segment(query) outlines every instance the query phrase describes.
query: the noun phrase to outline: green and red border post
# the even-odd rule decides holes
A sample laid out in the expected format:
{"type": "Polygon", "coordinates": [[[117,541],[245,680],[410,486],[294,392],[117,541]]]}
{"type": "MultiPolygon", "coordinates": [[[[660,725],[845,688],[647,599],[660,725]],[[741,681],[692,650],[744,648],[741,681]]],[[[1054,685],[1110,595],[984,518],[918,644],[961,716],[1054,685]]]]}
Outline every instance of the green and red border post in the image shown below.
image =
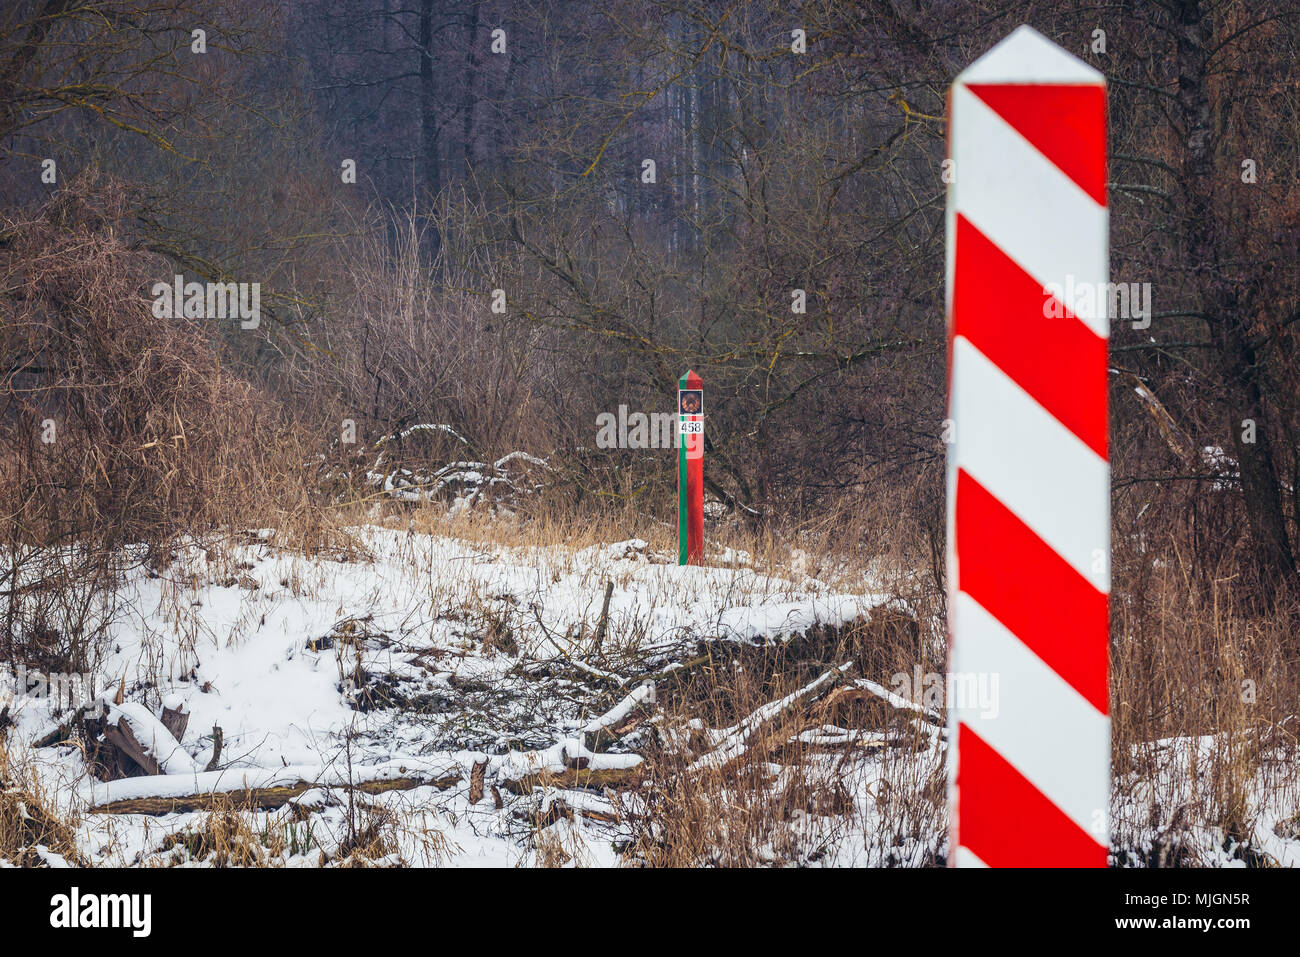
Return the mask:
{"type": "Polygon", "coordinates": [[[701,564],[703,555],[703,479],[704,427],[702,379],[690,370],[679,379],[678,402],[679,413],[678,448],[679,496],[679,565],[701,564]]]}

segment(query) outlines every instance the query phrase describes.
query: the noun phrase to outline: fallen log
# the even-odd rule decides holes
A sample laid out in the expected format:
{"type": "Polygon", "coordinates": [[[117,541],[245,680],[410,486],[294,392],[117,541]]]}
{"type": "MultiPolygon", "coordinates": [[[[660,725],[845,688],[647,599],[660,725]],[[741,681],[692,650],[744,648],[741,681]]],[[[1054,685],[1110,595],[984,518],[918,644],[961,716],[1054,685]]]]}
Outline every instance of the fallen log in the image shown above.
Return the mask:
{"type": "Polygon", "coordinates": [[[913,701],[876,683],[866,679],[858,679],[853,683],[856,688],[870,693],[878,698],[894,710],[911,713],[921,720],[935,727],[944,728],[946,723],[940,713],[913,701]]]}
{"type": "Polygon", "coordinates": [[[560,771],[543,770],[514,779],[506,779],[499,782],[502,787],[518,795],[524,795],[539,787],[548,787],[564,789],[597,789],[627,787],[639,784],[644,775],[644,766],[636,765],[631,767],[592,769],[588,767],[573,767],[560,771]]]}
{"type": "Polygon", "coordinates": [[[156,757],[138,741],[129,722],[121,719],[117,725],[105,724],[103,730],[103,736],[111,745],[137,765],[147,775],[153,776],[163,774],[163,770],[156,757]]]}
{"type": "Polygon", "coordinates": [[[742,757],[749,751],[751,739],[755,738],[760,730],[786,715],[799,701],[814,700],[834,689],[836,680],[840,680],[855,662],[849,661],[822,674],[812,682],[776,701],[770,702],[758,708],[737,725],[723,730],[720,734],[721,741],[711,750],[695,760],[689,767],[692,772],[713,768],[722,768],[742,757]]]}
{"type": "Polygon", "coordinates": [[[78,706],[63,722],[32,742],[31,747],[35,749],[71,742],[75,739],[78,725],[98,706],[98,701],[78,706]]]}
{"type": "Polygon", "coordinates": [[[198,769],[193,760],[168,728],[143,705],[135,703],[124,703],[119,705],[109,705],[102,729],[103,737],[119,751],[128,757],[148,775],[195,773],[198,769]]]}
{"type": "Polygon", "coordinates": [[[535,827],[542,828],[552,825],[562,819],[572,820],[576,817],[580,817],[603,824],[618,824],[622,818],[614,809],[604,810],[578,805],[571,805],[561,797],[557,797],[545,803],[539,811],[531,811],[524,809],[515,812],[514,816],[519,819],[530,820],[535,827]]]}
{"type": "Polygon", "coordinates": [[[396,790],[407,790],[429,786],[445,790],[460,783],[462,776],[456,771],[440,777],[405,777],[369,780],[353,784],[323,784],[319,782],[300,780],[291,783],[262,787],[241,787],[186,795],[128,798],[90,807],[88,813],[162,815],[179,812],[209,811],[219,808],[273,810],[281,807],[310,790],[323,787],[338,788],[374,795],[396,790]]]}
{"type": "MultiPolygon", "coordinates": [[[[879,752],[890,748],[907,746],[905,736],[893,733],[821,726],[805,729],[769,750],[769,754],[789,755],[796,759],[809,753],[879,752]]],[[[779,763],[792,763],[787,758],[779,763]]]]}
{"type": "Polygon", "coordinates": [[[584,749],[594,752],[607,750],[609,746],[637,727],[649,716],[643,710],[656,702],[656,689],[653,682],[646,682],[629,694],[609,711],[589,722],[583,729],[584,749]]]}

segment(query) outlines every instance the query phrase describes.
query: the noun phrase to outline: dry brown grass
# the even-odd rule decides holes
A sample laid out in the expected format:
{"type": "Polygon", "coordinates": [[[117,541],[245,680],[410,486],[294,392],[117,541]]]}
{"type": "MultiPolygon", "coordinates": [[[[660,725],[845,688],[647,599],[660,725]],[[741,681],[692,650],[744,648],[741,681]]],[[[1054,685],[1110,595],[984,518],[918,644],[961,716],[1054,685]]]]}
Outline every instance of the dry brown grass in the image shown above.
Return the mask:
{"type": "Polygon", "coordinates": [[[112,183],[66,189],[36,218],[4,224],[9,240],[0,263],[8,311],[0,345],[7,372],[0,393],[0,412],[11,425],[1,457],[8,526],[25,540],[49,544],[70,541],[162,545],[177,533],[196,533],[220,523],[231,508],[246,502],[264,485],[266,456],[276,445],[269,402],[223,367],[211,333],[198,319],[155,319],[147,289],[172,271],[161,258],[133,249],[118,231],[127,198],[112,183]]]}
{"type": "Polygon", "coordinates": [[[1300,808],[1300,783],[1295,772],[1300,726],[1300,673],[1297,669],[1295,628],[1300,619],[1300,605],[1286,598],[1263,614],[1226,561],[1218,575],[1194,576],[1177,541],[1167,541],[1136,556],[1121,550],[1113,599],[1111,696],[1114,776],[1118,807],[1130,807],[1130,815],[1114,822],[1117,843],[1133,843],[1138,833],[1155,831],[1164,835],[1153,853],[1171,862],[1193,863],[1169,849],[1184,841],[1190,829],[1216,828],[1230,845],[1249,845],[1262,811],[1300,808]]]}
{"type": "Polygon", "coordinates": [[[316,442],[270,398],[224,364],[216,321],[154,318],[149,289],[175,271],[164,259],[130,244],[124,222],[128,201],[123,187],[89,174],[62,191],[37,215],[3,224],[6,241],[0,249],[0,369],[0,516],[0,591],[7,598],[0,636],[0,658],[59,671],[84,671],[94,663],[93,645],[114,614],[116,585],[127,568],[140,561],[163,570],[178,544],[201,537],[219,548],[222,541],[237,541],[249,527],[275,526],[286,543],[309,554],[348,549],[348,540],[314,498],[306,473],[316,442]]]}
{"type": "Polygon", "coordinates": [[[250,826],[247,816],[231,802],[206,813],[197,826],[166,836],[161,847],[172,852],[172,860],[176,863],[199,861],[216,868],[237,867],[265,867],[278,863],[287,843],[278,829],[269,829],[261,835],[250,826]]]}
{"type": "Polygon", "coordinates": [[[919,720],[855,686],[852,679],[865,675],[889,685],[882,668],[917,659],[916,634],[910,620],[883,614],[870,623],[817,631],[779,647],[713,646],[706,664],[693,667],[683,679],[665,682],[659,696],[663,714],[648,752],[647,787],[630,808],[635,837],[626,860],[644,866],[753,866],[816,862],[832,847],[848,847],[858,860],[884,860],[908,840],[931,843],[942,827],[941,765],[923,756],[932,737],[919,720]],[[848,743],[813,736],[855,735],[848,743]]]}
{"type": "MultiPolygon", "coordinates": [[[[88,192],[66,191],[38,218],[8,224],[0,271],[9,312],[0,334],[6,377],[0,384],[0,513],[4,514],[0,587],[7,597],[0,658],[56,671],[89,671],[98,639],[116,611],[115,589],[127,564],[143,560],[162,569],[180,542],[201,538],[217,550],[255,527],[274,528],[273,546],[348,561],[368,558],[349,528],[371,522],[496,546],[573,549],[643,538],[654,552],[673,554],[678,541],[670,510],[650,507],[646,487],[630,477],[586,486],[577,466],[556,470],[551,488],[505,513],[487,507],[448,515],[444,503],[416,507],[392,502],[359,483],[321,493],[322,416],[296,418],[225,368],[211,332],[188,320],[155,321],[141,291],[170,268],[130,247],[115,229],[123,199],[111,184],[88,192]],[[40,441],[46,419],[56,422],[57,441],[40,441]]],[[[708,732],[732,727],[831,668],[851,661],[854,674],[887,685],[893,673],[944,671],[942,501],[932,467],[923,475],[799,513],[772,509],[763,521],[732,512],[708,524],[707,559],[742,551],[759,571],[894,597],[911,620],[882,615],[873,627],[795,644],[771,655],[724,654],[667,694],[656,743],[648,754],[651,782],[629,859],[652,865],[751,865],[816,858],[819,843],[843,843],[848,828],[877,861],[943,830],[942,769],[918,757],[918,732],[888,715],[839,714],[848,727],[888,734],[880,775],[865,784],[848,776],[850,757],[829,761],[798,734],[834,721],[818,711],[821,695],[755,728],[741,757],[714,768],[693,766],[710,745],[708,732]]],[[[1112,707],[1116,786],[1126,814],[1114,823],[1117,843],[1133,843],[1154,828],[1215,827],[1241,845],[1258,823],[1260,787],[1296,818],[1295,780],[1300,602],[1284,594],[1262,605],[1258,578],[1241,565],[1238,535],[1213,528],[1233,515],[1213,502],[1201,526],[1117,524],[1112,607],[1112,707]],[[1182,758],[1167,739],[1203,735],[1203,746],[1182,758]]],[[[429,343],[480,306],[461,293],[436,294],[419,276],[418,237],[406,236],[395,249],[364,248],[350,281],[371,312],[333,345],[352,358],[310,387],[346,396],[329,414],[344,414],[367,395],[433,389],[467,376],[485,393],[469,400],[474,414],[429,401],[494,453],[544,438],[528,400],[527,354],[480,344],[453,362],[429,365],[429,343]],[[391,367],[378,382],[356,358],[373,347],[391,367]],[[515,410],[495,419],[487,394],[515,410]]],[[[0,854],[31,855],[37,843],[74,855],[70,826],[49,813],[31,784],[6,786],[0,812],[0,854]]],[[[260,866],[281,856],[278,836],[262,839],[237,812],[226,809],[176,845],[223,866],[260,866]]],[[[350,824],[339,861],[388,861],[397,853],[402,816],[369,806],[350,824]]],[[[510,626],[478,602],[485,644],[511,652],[510,626]]],[[[359,415],[381,432],[417,413],[375,401],[359,415]]],[[[575,850],[557,837],[540,839],[538,862],[573,863],[575,850]]]]}
{"type": "Polygon", "coordinates": [[[42,850],[59,855],[68,863],[83,866],[87,863],[76,842],[76,819],[66,819],[56,810],[38,779],[25,767],[14,761],[4,743],[0,740],[0,860],[24,867],[49,866],[42,854],[42,850]]]}

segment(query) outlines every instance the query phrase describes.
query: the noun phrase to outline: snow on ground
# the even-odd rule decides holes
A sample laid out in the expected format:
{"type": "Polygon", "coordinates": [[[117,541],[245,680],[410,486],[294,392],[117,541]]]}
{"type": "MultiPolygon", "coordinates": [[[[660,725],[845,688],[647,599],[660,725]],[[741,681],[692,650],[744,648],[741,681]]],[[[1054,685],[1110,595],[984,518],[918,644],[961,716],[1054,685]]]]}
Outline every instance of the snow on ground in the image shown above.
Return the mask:
{"type": "MultiPolygon", "coordinates": [[[[86,811],[116,801],[311,784],[286,807],[237,815],[261,855],[235,862],[319,867],[381,833],[370,863],[461,866],[618,865],[631,821],[652,812],[639,792],[552,784],[569,769],[611,773],[640,766],[636,731],[607,748],[593,741],[655,701],[654,684],[637,676],[670,673],[709,640],[745,646],[789,640],[816,626],[841,626],[898,603],[882,593],[845,594],[801,574],[763,573],[746,553],[728,550],[711,566],[682,568],[638,539],[586,548],[514,547],[368,526],[349,530],[368,557],[307,557],[275,546],[268,531],[221,555],[190,545],[160,574],[137,571],[123,584],[118,614],[95,670],[107,699],[124,698],[105,710],[110,724],[126,719],[153,743],[168,774],[103,782],[89,774],[79,747],[28,747],[68,717],[48,700],[3,693],[17,724],[10,731],[10,756],[58,811],[75,819],[78,851],[91,864],[205,866],[221,858],[210,812],[112,814],[86,811]],[[360,796],[341,785],[409,780],[457,780],[453,787],[426,783],[360,796]],[[190,713],[180,745],[157,719],[164,705],[190,713]],[[604,637],[596,644],[607,581],[613,585],[604,637]],[[214,728],[221,728],[224,748],[213,763],[214,728]]],[[[801,767],[770,763],[771,793],[820,781],[756,856],[759,861],[837,866],[935,864],[945,852],[941,781],[946,751],[941,717],[885,688],[886,675],[845,677],[845,681],[910,721],[910,732],[814,723],[796,736],[809,749],[801,767]]],[[[1300,864],[1296,763],[1282,754],[1244,788],[1257,815],[1247,835],[1198,824],[1216,781],[1213,756],[1225,742],[1207,736],[1149,743],[1114,784],[1115,863],[1300,864]]],[[[747,748],[750,730],[803,695],[813,695],[831,678],[825,673],[726,727],[697,729],[711,749],[691,761],[691,771],[714,769],[747,748]]],[[[41,846],[39,859],[58,867],[66,857],[41,846]]]]}
{"type": "Polygon", "coordinates": [[[1250,741],[1230,741],[1224,734],[1165,738],[1147,742],[1133,750],[1133,769],[1117,776],[1114,783],[1115,827],[1125,849],[1114,857],[1117,866],[1213,866],[1242,867],[1254,864],[1288,867],[1300,866],[1300,776],[1288,748],[1271,748],[1245,781],[1235,782],[1231,751],[1252,746],[1250,741]],[[1245,832],[1205,823],[1205,818],[1236,818],[1243,809],[1252,812],[1253,821],[1245,832]]]}
{"type": "MultiPolygon", "coordinates": [[[[867,615],[885,596],[837,594],[813,579],[794,581],[754,570],[743,553],[728,552],[726,566],[680,568],[639,539],[582,549],[509,547],[368,526],[350,531],[373,559],[357,561],[311,560],[260,540],[217,558],[195,544],[160,575],[135,573],[121,589],[121,609],[96,670],[108,698],[121,686],[126,702],[109,715],[127,713],[172,741],[155,717],[164,701],[187,708],[190,722],[179,752],[168,743],[167,776],[96,782],[73,746],[29,750],[25,756],[64,812],[129,798],[182,795],[219,787],[268,787],[297,780],[318,781],[330,800],[310,817],[314,827],[339,830],[343,815],[330,784],[454,767],[468,779],[475,763],[487,760],[489,779],[507,781],[544,767],[558,772],[578,760],[595,769],[639,762],[635,756],[585,751],[582,734],[600,715],[588,712],[572,678],[539,683],[537,669],[561,668],[607,682],[605,710],[635,691],[602,664],[636,662],[639,670],[670,664],[704,638],[751,642],[782,640],[820,624],[836,626],[867,615]],[[606,581],[614,583],[604,641],[594,646],[606,581]],[[225,738],[217,770],[203,772],[213,756],[214,726],[225,738]]],[[[448,842],[435,853],[411,840],[402,852],[411,863],[505,864],[537,854],[509,807],[498,809],[490,796],[471,806],[463,787],[444,795],[432,787],[388,792],[368,800],[413,815],[433,815],[448,842]]],[[[89,860],[110,865],[157,859],[161,837],[197,826],[198,813],[160,816],[83,814],[80,841],[89,860]]],[[[607,826],[596,841],[582,802],[603,801],[597,793],[569,792],[557,846],[575,863],[615,864],[607,826]]],[[[47,701],[20,698],[14,741],[36,741],[64,719],[47,701]]]]}

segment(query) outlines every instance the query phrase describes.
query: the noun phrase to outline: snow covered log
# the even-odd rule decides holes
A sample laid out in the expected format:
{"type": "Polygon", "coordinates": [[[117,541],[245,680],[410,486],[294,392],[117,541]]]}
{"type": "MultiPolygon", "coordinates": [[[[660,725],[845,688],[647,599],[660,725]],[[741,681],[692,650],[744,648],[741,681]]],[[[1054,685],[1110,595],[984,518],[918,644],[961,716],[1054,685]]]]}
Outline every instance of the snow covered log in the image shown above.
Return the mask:
{"type": "Polygon", "coordinates": [[[611,710],[588,723],[583,729],[583,743],[586,750],[594,752],[603,750],[640,725],[647,714],[646,708],[656,701],[656,688],[654,682],[646,682],[628,695],[611,710]]]}
{"type": "Polygon", "coordinates": [[[429,786],[444,790],[458,785],[465,777],[463,762],[454,758],[445,761],[421,762],[395,761],[380,765],[353,767],[349,778],[338,769],[309,766],[291,766],[279,769],[232,769],[183,775],[164,775],[130,778],[94,786],[89,813],[162,815],[177,812],[207,811],[227,805],[251,809],[274,810],[314,788],[336,788],[371,794],[429,786]]]}
{"type": "Polygon", "coordinates": [[[756,710],[738,724],[721,732],[720,741],[715,748],[694,761],[690,767],[691,771],[722,768],[743,756],[749,749],[751,741],[761,729],[772,723],[791,710],[796,703],[806,699],[814,699],[834,689],[835,683],[855,664],[851,661],[827,671],[811,682],[781,699],[766,704],[756,710]]]}
{"type": "MultiPolygon", "coordinates": [[[[89,808],[90,813],[162,815],[178,812],[209,811],[227,804],[249,809],[273,810],[281,807],[310,790],[320,786],[314,782],[300,780],[290,784],[259,788],[235,789],[227,791],[216,791],[169,797],[146,797],[121,800],[89,808]]],[[[437,778],[411,777],[366,781],[356,784],[351,790],[373,795],[395,790],[407,790],[429,786],[445,790],[461,782],[459,773],[437,778]]]]}
{"type": "Polygon", "coordinates": [[[103,736],[111,745],[150,775],[194,773],[197,769],[193,760],[163,723],[146,706],[136,703],[108,704],[102,728],[103,736]]]}
{"type": "Polygon", "coordinates": [[[517,794],[526,794],[538,787],[573,789],[623,787],[639,783],[644,774],[643,759],[637,754],[615,754],[590,752],[579,739],[567,739],[541,751],[514,752],[491,759],[499,785],[517,794]]]}

